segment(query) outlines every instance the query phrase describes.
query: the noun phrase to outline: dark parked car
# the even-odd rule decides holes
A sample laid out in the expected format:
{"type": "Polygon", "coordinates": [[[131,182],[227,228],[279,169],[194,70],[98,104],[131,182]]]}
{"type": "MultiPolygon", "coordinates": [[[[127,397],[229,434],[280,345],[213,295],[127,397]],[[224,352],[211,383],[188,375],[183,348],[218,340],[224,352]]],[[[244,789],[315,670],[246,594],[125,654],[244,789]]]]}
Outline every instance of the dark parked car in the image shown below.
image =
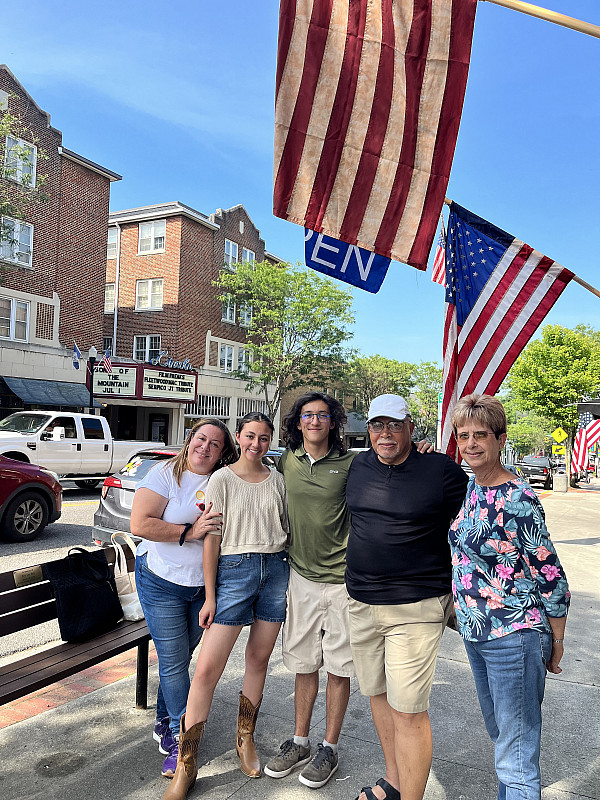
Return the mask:
{"type": "MultiPolygon", "coordinates": [[[[106,478],[102,487],[99,506],[94,515],[92,534],[93,543],[102,546],[110,545],[112,532],[130,532],[130,517],[134,493],[140,482],[157,462],[174,457],[180,450],[182,445],[177,445],[155,450],[147,449],[139,452],[118,472],[106,478]]],[[[282,450],[270,450],[262,460],[269,468],[275,468],[281,456],[282,450]]]]}
{"type": "Polygon", "coordinates": [[[526,480],[531,483],[536,482],[543,482],[545,490],[552,488],[552,480],[553,468],[549,458],[544,456],[527,455],[518,464],[526,480]]]}
{"type": "Polygon", "coordinates": [[[62,488],[55,474],[41,467],[0,456],[0,534],[3,539],[15,542],[30,541],[39,535],[48,523],[56,521],[61,516],[62,502],[62,488]]]}

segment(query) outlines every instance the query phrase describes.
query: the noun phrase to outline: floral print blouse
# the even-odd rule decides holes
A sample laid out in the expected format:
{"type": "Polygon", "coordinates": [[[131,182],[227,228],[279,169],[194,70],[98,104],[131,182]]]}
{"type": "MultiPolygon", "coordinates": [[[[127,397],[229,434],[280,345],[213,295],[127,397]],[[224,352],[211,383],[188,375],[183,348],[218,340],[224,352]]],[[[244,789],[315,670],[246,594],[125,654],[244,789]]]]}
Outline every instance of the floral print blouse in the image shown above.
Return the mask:
{"type": "Polygon", "coordinates": [[[499,486],[487,487],[477,485],[473,476],[468,483],[466,497],[449,533],[453,575],[452,586],[459,631],[464,638],[471,641],[487,641],[526,628],[550,632],[547,616],[556,618],[566,616],[570,598],[566,577],[546,528],[544,510],[536,494],[526,482],[517,478],[499,486]]]}

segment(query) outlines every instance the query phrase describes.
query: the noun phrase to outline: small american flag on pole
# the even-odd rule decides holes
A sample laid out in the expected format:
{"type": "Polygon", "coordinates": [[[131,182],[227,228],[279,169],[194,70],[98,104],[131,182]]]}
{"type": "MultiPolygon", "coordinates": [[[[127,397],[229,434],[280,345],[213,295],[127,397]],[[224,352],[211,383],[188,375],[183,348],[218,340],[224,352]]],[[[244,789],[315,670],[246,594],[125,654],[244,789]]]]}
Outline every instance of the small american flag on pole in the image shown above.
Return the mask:
{"type": "Polygon", "coordinates": [[[580,472],[586,470],[588,466],[588,456],[589,448],[600,439],[600,420],[595,420],[589,421],[593,416],[588,412],[580,415],[579,426],[575,438],[572,461],[571,459],[571,472],[580,472]]]}
{"type": "Polygon", "coordinates": [[[477,0],[282,0],[280,9],[276,88],[274,171],[274,214],[311,230],[425,270],[445,194],[457,138],[468,72],[477,0]]]}
{"type": "Polygon", "coordinates": [[[457,449],[450,425],[451,410],[458,399],[473,392],[495,394],[514,362],[573,276],[571,272],[516,238],[453,202],[450,208],[446,253],[446,312],[444,330],[444,358],[441,427],[442,450],[454,457],[457,449]]]}
{"type": "Polygon", "coordinates": [[[443,220],[444,219],[440,218],[440,230],[437,247],[434,260],[432,275],[432,281],[444,286],[446,281],[445,264],[445,242],[443,220]]]}
{"type": "Polygon", "coordinates": [[[108,348],[104,354],[101,363],[102,368],[104,369],[106,373],[112,373],[112,365],[110,355],[110,348],[108,348]]]}

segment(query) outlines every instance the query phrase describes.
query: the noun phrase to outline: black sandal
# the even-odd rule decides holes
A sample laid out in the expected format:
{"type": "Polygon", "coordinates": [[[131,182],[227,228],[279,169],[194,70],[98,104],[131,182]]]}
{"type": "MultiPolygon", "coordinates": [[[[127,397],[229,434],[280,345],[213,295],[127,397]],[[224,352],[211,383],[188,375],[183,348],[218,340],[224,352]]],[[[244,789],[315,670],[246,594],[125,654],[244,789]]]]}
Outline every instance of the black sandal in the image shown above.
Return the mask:
{"type": "MultiPolygon", "coordinates": [[[[401,800],[400,792],[390,785],[384,778],[377,780],[376,784],[385,790],[386,795],[384,800],[401,800]]],[[[379,800],[372,790],[372,786],[362,787],[361,792],[365,794],[367,800],[379,800]]],[[[359,795],[355,800],[359,800],[360,792],[359,795]]]]}

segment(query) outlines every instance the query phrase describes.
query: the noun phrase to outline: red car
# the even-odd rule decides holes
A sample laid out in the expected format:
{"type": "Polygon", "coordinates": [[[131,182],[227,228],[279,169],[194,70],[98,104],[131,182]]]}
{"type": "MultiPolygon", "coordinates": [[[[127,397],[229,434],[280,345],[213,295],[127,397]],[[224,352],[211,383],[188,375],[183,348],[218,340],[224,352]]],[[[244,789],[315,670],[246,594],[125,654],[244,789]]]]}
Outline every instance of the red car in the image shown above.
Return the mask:
{"type": "Polygon", "coordinates": [[[4,539],[15,542],[29,541],[35,538],[45,527],[48,523],[56,521],[61,516],[62,500],[62,487],[55,475],[42,467],[0,456],[0,536],[4,539]]]}

